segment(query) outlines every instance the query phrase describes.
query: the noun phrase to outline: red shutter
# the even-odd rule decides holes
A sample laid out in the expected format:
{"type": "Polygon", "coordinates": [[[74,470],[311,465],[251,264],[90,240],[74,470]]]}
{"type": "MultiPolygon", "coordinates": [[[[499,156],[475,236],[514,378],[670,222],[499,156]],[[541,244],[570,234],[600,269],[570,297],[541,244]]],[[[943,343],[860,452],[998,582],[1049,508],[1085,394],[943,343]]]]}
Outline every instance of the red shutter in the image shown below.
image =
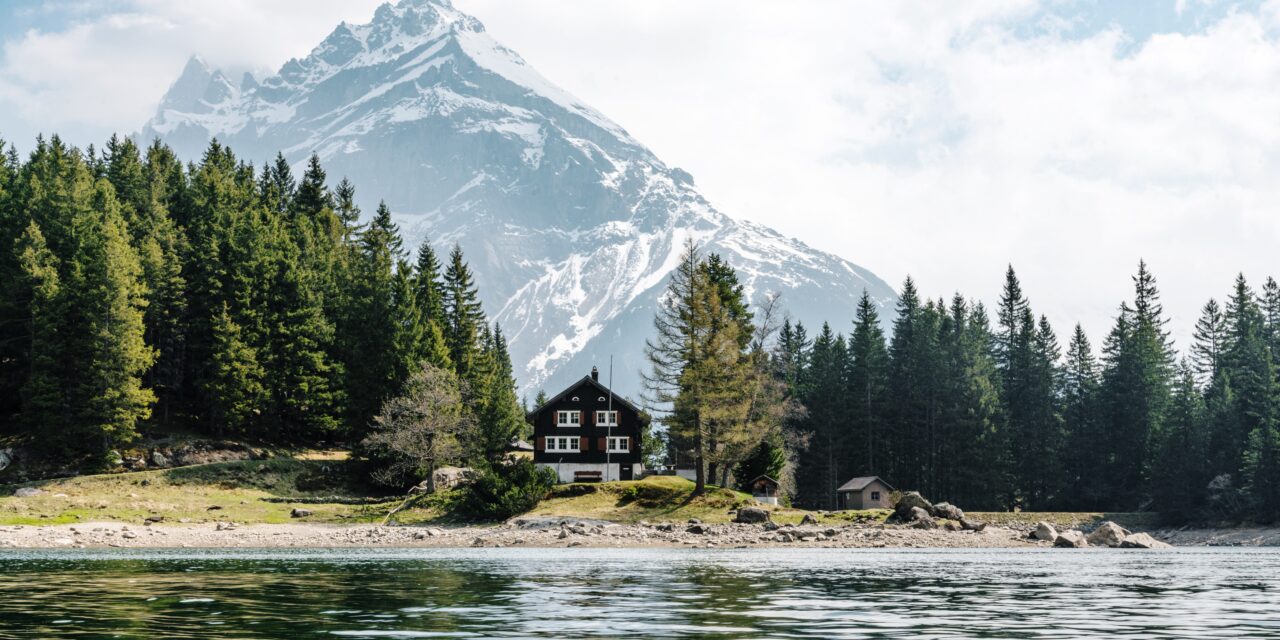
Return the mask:
{"type": "Polygon", "coordinates": [[[632,451],[633,438],[629,436],[627,438],[627,451],[630,452],[632,451]]]}
{"type": "Polygon", "coordinates": [[[589,442],[588,438],[584,437],[580,437],[580,451],[587,451],[589,446],[589,442]]]}
{"type": "Polygon", "coordinates": [[[607,451],[607,442],[606,438],[602,437],[598,439],[598,451],[607,451]]]}
{"type": "Polygon", "coordinates": [[[546,451],[546,436],[539,436],[536,441],[536,451],[546,451]]]}

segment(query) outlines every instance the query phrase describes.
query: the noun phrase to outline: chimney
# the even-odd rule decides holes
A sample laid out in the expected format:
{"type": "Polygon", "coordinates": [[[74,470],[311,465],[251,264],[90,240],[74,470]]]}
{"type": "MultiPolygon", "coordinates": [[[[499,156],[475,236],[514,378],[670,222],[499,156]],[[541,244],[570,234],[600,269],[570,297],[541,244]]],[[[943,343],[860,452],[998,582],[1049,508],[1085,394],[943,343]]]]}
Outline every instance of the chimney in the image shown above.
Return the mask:
{"type": "Polygon", "coordinates": [[[598,382],[599,380],[599,373],[597,367],[593,366],[591,372],[591,377],[593,381],[598,382]]]}

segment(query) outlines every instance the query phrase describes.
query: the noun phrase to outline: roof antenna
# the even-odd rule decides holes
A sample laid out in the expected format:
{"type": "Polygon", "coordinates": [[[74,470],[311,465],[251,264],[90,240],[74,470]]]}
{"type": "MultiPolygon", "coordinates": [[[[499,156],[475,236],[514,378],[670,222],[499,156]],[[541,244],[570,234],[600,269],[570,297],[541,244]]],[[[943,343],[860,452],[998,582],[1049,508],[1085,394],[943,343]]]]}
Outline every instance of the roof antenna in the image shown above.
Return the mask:
{"type": "Polygon", "coordinates": [[[609,481],[609,477],[611,468],[612,430],[613,426],[616,421],[612,408],[613,393],[612,388],[613,360],[613,356],[611,353],[610,358],[608,385],[608,399],[606,416],[609,418],[606,424],[606,458],[605,481],[609,481]]]}

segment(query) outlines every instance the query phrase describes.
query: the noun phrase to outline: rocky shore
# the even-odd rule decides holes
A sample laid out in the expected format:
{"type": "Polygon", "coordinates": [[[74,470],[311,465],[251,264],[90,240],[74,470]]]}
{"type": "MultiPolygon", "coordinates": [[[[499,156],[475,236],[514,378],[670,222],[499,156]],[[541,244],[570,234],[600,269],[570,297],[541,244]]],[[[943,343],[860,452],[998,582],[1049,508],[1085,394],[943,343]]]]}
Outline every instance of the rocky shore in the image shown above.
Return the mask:
{"type": "Polygon", "coordinates": [[[727,548],[790,547],[825,548],[967,548],[1054,547],[1055,543],[1030,536],[1028,531],[991,526],[976,530],[922,529],[908,525],[852,524],[842,526],[757,524],[647,523],[624,524],[569,518],[517,518],[501,525],[444,527],[424,526],[333,525],[304,523],[243,525],[222,522],[203,525],[99,523],[46,526],[0,526],[0,549],[29,548],[136,548],[431,547],[690,547],[727,548]]]}

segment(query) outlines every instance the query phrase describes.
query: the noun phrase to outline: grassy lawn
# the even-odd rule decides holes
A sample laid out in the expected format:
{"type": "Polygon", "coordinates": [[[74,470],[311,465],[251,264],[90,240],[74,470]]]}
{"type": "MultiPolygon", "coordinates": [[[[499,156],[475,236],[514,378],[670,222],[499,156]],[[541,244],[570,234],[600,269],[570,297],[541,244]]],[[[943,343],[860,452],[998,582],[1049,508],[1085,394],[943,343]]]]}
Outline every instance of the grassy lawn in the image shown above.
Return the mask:
{"type": "MultiPolygon", "coordinates": [[[[84,476],[18,485],[0,485],[0,525],[70,524],[94,521],[141,522],[150,517],[163,517],[166,524],[231,521],[243,524],[291,522],[290,511],[297,506],[312,511],[306,522],[337,523],[378,523],[400,500],[365,484],[342,452],[313,452],[300,459],[249,460],[128,473],[84,476]],[[23,485],[43,490],[41,496],[14,498],[13,492],[23,485]]],[[[771,511],[774,522],[797,524],[811,512],[821,524],[874,523],[883,521],[891,513],[886,510],[816,512],[757,504],[745,493],[711,485],[700,497],[692,498],[693,482],[674,476],[651,476],[640,481],[558,485],[529,516],[592,518],[624,523],[699,520],[709,523],[729,522],[738,506],[759,506],[771,511]]],[[[1148,529],[1157,525],[1155,513],[1034,513],[974,512],[969,517],[990,524],[1025,529],[1044,519],[1059,528],[1079,528],[1110,519],[1131,529],[1148,529]]],[[[415,507],[395,515],[399,524],[459,522],[450,509],[456,494],[444,492],[424,499],[415,507]]]]}
{"type": "MultiPolygon", "coordinates": [[[[808,511],[756,504],[748,494],[729,489],[711,486],[702,496],[692,497],[694,483],[675,476],[651,476],[642,480],[599,483],[559,485],[552,490],[551,495],[527,515],[533,516],[593,518],[617,522],[658,521],[685,521],[693,517],[707,523],[723,523],[731,520],[730,511],[740,506],[759,506],[770,510],[774,521],[782,524],[799,522],[808,511]]],[[[844,523],[861,519],[879,521],[888,516],[888,511],[837,512],[818,519],[825,523],[844,523]]]]}
{"type": "MultiPolygon", "coordinates": [[[[137,522],[153,516],[163,517],[166,523],[232,521],[240,523],[289,523],[291,508],[302,507],[314,512],[307,522],[368,522],[380,520],[393,502],[378,504],[357,504],[268,502],[262,499],[312,498],[377,495],[353,480],[344,460],[273,460],[228,462],[169,469],[117,474],[84,476],[0,487],[0,524],[62,524],[103,520],[137,522]],[[35,487],[45,492],[38,496],[18,499],[11,494],[20,486],[35,487]]],[[[430,516],[428,508],[419,517],[430,516]]]]}

